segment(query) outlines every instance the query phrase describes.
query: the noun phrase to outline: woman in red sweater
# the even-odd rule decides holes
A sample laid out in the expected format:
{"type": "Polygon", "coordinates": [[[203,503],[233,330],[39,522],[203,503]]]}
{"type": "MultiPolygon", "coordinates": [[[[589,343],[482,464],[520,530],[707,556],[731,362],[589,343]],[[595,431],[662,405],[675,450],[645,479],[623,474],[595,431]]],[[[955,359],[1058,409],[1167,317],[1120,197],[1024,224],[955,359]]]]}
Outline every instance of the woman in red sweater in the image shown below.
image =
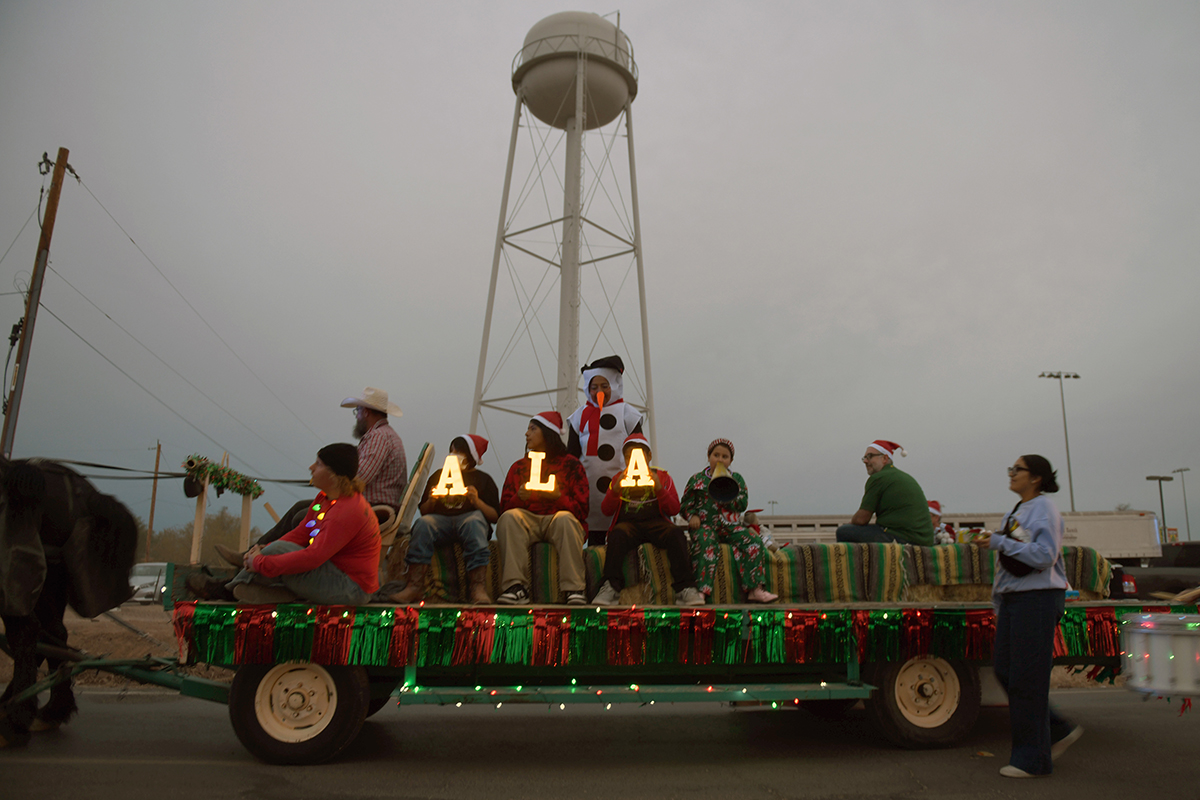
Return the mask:
{"type": "Polygon", "coordinates": [[[358,470],[358,452],[352,444],[338,443],[322,447],[310,468],[311,484],[320,490],[303,521],[295,528],[274,542],[250,548],[244,556],[245,568],[226,585],[238,601],[258,604],[290,602],[298,600],[327,605],[364,605],[379,587],[378,576],[381,543],[377,519],[362,494],[362,481],[355,478],[358,470]]]}

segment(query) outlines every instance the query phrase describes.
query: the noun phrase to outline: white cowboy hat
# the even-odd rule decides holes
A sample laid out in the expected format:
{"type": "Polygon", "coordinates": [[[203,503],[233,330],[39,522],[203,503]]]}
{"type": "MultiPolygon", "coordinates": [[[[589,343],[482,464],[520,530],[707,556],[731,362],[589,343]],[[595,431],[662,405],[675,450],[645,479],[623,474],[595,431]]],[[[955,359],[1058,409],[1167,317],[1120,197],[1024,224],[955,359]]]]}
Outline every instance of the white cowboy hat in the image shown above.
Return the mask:
{"type": "Polygon", "coordinates": [[[403,415],[401,409],[396,405],[389,402],[387,392],[373,387],[366,387],[363,391],[361,397],[347,397],[341,403],[341,407],[349,408],[358,407],[366,407],[379,412],[398,417],[403,415]]]}

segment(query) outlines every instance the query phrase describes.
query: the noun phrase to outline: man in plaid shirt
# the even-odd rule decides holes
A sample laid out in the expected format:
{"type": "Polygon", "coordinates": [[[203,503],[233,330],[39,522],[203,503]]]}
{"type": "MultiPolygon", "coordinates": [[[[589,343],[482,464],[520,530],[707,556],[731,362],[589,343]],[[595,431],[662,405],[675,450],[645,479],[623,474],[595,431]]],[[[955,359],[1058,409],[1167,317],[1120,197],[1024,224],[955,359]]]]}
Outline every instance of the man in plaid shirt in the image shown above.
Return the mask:
{"type": "MultiPolygon", "coordinates": [[[[356,477],[364,481],[365,487],[363,495],[369,505],[387,505],[398,511],[408,479],[406,456],[401,439],[388,422],[388,414],[401,415],[401,408],[389,402],[387,392],[368,386],[359,397],[347,398],[341,402],[342,407],[355,408],[356,420],[352,434],[358,439],[358,471],[356,477]]],[[[302,522],[312,501],[307,499],[294,504],[267,533],[260,537],[256,544],[264,545],[277,540],[302,522]]],[[[219,555],[231,565],[240,566],[244,554],[218,544],[216,548],[219,555]]]]}
{"type": "Polygon", "coordinates": [[[388,415],[400,416],[402,412],[398,406],[389,402],[387,392],[367,386],[360,397],[352,397],[342,400],[341,407],[355,408],[356,422],[352,433],[358,440],[359,463],[357,477],[365,483],[364,496],[370,505],[387,505],[398,510],[402,500],[408,477],[406,454],[400,437],[389,424],[388,415]]]}

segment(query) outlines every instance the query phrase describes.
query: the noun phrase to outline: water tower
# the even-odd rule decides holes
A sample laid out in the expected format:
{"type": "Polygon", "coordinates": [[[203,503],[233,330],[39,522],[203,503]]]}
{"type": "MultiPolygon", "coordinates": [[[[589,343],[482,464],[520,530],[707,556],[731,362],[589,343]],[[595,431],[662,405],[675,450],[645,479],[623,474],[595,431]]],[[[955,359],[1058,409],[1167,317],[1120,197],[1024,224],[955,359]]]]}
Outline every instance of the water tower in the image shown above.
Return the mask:
{"type": "Polygon", "coordinates": [[[528,416],[552,404],[565,418],[580,404],[580,316],[583,306],[588,327],[584,361],[616,353],[626,362],[625,399],[645,412],[651,446],[656,449],[649,344],[631,113],[639,82],[632,47],[618,24],[590,12],[559,12],[533,25],[513,62],[512,83],[516,98],[491,274],[470,430],[475,433],[486,409],[528,416]],[[636,341],[621,328],[620,300],[635,267],[642,356],[640,375],[631,349],[636,341]],[[539,311],[548,311],[555,277],[559,294],[557,348],[538,317],[539,311]],[[529,171],[514,193],[513,175],[521,140],[532,146],[519,149],[529,171]],[[503,348],[489,354],[493,326],[512,329],[503,348]],[[507,273],[502,299],[496,294],[502,265],[507,273]],[[624,137],[627,151],[617,145],[624,137]]]}

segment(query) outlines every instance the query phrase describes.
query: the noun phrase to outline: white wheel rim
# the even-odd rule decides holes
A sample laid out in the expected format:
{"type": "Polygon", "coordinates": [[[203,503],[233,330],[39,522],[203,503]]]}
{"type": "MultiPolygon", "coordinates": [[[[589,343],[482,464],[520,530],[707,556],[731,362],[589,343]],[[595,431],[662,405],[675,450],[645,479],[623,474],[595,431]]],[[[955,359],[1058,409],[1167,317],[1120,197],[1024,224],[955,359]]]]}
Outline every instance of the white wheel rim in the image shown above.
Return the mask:
{"type": "Polygon", "coordinates": [[[942,659],[926,657],[912,658],[900,668],[895,680],[894,691],[899,711],[908,722],[919,728],[937,728],[947,723],[958,708],[960,701],[961,689],[957,674],[952,665],[942,659]]]}
{"type": "Polygon", "coordinates": [[[321,733],[331,721],[338,703],[337,691],[331,676],[322,666],[306,663],[291,663],[274,666],[263,678],[256,689],[254,705],[256,717],[263,730],[276,741],[292,743],[308,741],[321,733]]]}

